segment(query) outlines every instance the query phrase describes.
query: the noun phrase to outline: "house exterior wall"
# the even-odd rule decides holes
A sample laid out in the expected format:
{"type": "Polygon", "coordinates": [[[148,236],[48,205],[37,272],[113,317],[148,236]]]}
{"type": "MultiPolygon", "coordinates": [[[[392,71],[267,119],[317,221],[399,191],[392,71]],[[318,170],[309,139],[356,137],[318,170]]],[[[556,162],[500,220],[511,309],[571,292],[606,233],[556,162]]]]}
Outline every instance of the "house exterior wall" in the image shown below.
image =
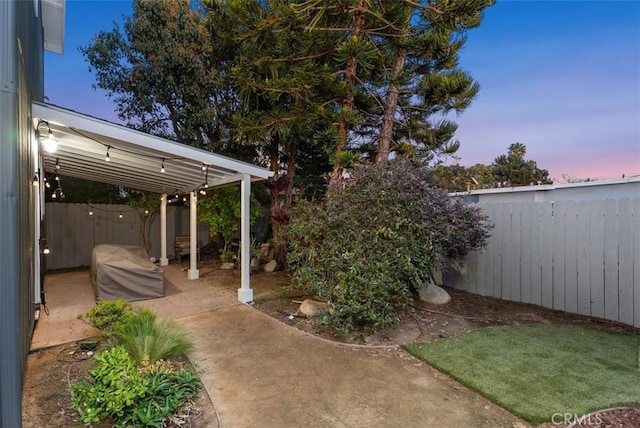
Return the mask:
{"type": "Polygon", "coordinates": [[[21,398],[23,375],[34,323],[34,294],[38,248],[34,248],[37,241],[34,211],[38,198],[37,190],[31,185],[37,166],[37,147],[34,130],[30,120],[30,110],[31,100],[43,100],[43,45],[40,18],[35,14],[40,2],[14,1],[1,1],[0,6],[0,271],[0,426],[21,427],[21,398]]]}

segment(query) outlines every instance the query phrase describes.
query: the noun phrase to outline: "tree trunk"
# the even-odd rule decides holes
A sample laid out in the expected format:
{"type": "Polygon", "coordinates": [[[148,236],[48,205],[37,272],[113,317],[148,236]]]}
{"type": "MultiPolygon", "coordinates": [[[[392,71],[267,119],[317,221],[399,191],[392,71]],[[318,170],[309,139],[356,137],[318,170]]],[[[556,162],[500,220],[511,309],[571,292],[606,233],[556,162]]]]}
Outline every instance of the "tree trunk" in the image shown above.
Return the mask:
{"type": "Polygon", "coordinates": [[[406,56],[406,50],[400,50],[393,68],[393,74],[389,81],[384,109],[378,146],[376,152],[376,163],[381,164],[387,162],[388,160],[391,147],[395,117],[399,96],[399,88],[396,81],[403,69],[406,56]]]}
{"type": "MultiPolygon", "coordinates": [[[[354,87],[356,82],[357,68],[358,63],[357,58],[351,57],[347,62],[344,74],[344,80],[346,89],[346,93],[341,106],[342,112],[350,112],[354,106],[354,87]]],[[[352,28],[351,30],[352,36],[358,36],[363,32],[365,24],[365,17],[364,12],[366,9],[366,0],[357,0],[357,5],[351,10],[352,18],[352,28]]],[[[343,115],[338,121],[339,135],[339,139],[335,149],[336,155],[344,151],[348,141],[349,127],[343,115]]],[[[342,167],[339,163],[335,163],[331,178],[336,179],[340,177],[342,173],[342,167]]]]}

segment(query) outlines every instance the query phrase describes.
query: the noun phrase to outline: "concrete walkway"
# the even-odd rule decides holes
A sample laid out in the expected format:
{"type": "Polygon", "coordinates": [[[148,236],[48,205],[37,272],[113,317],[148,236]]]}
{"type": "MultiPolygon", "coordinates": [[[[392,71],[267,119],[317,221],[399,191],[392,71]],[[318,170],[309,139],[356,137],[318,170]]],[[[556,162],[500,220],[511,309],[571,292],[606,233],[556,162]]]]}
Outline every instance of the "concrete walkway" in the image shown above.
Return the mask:
{"type": "MultiPolygon", "coordinates": [[[[235,292],[240,280],[232,275],[214,271],[195,281],[186,281],[186,274],[178,265],[165,268],[166,297],[133,303],[151,309],[160,316],[177,319],[185,327],[196,344],[189,357],[200,373],[206,390],[216,407],[219,419],[216,426],[230,428],[261,427],[492,427],[527,427],[518,418],[397,348],[356,347],[327,341],[304,333],[236,300],[235,292]]],[[[95,304],[87,271],[51,275],[47,280],[51,313],[40,320],[35,332],[32,348],[46,347],[81,339],[98,332],[76,318],[76,314],[85,312],[95,304]]],[[[262,290],[256,289],[257,298],[262,290]]]]}
{"type": "Polygon", "coordinates": [[[197,345],[189,357],[201,373],[203,382],[219,412],[222,426],[229,427],[472,427],[521,427],[528,426],[512,415],[397,348],[352,347],[322,340],[292,328],[253,308],[244,305],[229,307],[181,320],[197,345]]]}

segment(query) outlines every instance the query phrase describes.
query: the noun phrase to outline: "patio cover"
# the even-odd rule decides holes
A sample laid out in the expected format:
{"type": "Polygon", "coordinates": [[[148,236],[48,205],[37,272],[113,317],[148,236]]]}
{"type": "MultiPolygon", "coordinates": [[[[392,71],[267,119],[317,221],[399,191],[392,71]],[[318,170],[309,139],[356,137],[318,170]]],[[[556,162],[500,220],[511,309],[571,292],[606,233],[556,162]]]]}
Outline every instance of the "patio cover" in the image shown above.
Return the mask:
{"type": "Polygon", "coordinates": [[[251,181],[264,180],[273,174],[264,168],[149,134],[46,103],[32,102],[34,127],[41,138],[47,137],[49,130],[58,142],[57,152],[51,154],[41,149],[42,168],[46,172],[149,191],[161,194],[161,264],[167,264],[166,249],[166,200],[176,195],[190,195],[191,267],[188,273],[190,280],[198,277],[196,266],[196,204],[198,190],[240,182],[242,207],[241,250],[241,287],[238,291],[239,301],[246,302],[253,301],[253,294],[249,284],[249,199],[251,181]]]}

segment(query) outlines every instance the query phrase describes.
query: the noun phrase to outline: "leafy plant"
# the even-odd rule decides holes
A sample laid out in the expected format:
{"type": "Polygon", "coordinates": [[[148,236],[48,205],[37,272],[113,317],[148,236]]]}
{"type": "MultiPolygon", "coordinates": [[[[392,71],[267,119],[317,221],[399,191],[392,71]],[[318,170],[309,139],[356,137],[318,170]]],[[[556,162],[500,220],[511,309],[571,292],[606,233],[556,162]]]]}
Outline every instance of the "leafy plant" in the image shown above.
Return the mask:
{"type": "Polygon", "coordinates": [[[288,263],[294,271],[292,286],[299,287],[328,301],[334,310],[323,319],[336,331],[345,333],[352,329],[387,327],[396,323],[401,312],[413,306],[413,295],[429,277],[433,267],[444,267],[446,259],[462,257],[470,250],[482,248],[488,235],[489,227],[486,216],[478,209],[449,198],[444,190],[434,187],[426,178],[426,171],[403,158],[387,165],[361,165],[349,172],[351,177],[331,183],[325,199],[319,202],[300,202],[294,209],[291,221],[283,233],[289,244],[288,263]]]}
{"type": "Polygon", "coordinates": [[[118,324],[114,331],[116,339],[120,345],[124,347],[136,363],[143,366],[162,360],[183,355],[192,347],[192,343],[187,338],[182,328],[172,320],[168,319],[157,320],[155,314],[148,310],[141,310],[128,318],[126,322],[118,324]]]}
{"type": "Polygon", "coordinates": [[[142,376],[134,362],[123,347],[117,347],[98,353],[94,356],[97,366],[89,372],[94,382],[89,382],[82,380],[74,384],[70,389],[72,396],[72,406],[80,412],[82,423],[89,424],[97,423],[108,416],[116,419],[123,418],[128,408],[132,406],[138,399],[146,394],[149,380],[142,376]]]}
{"type": "Polygon", "coordinates": [[[119,299],[115,300],[100,300],[91,310],[85,314],[79,314],[76,318],[83,320],[87,319],[90,325],[103,331],[103,335],[109,335],[112,330],[118,325],[128,320],[134,313],[131,303],[124,299],[119,299]]]}
{"type": "MultiPolygon", "coordinates": [[[[198,200],[198,220],[209,223],[211,236],[221,233],[224,240],[224,245],[221,252],[223,255],[231,253],[230,245],[235,234],[239,229],[241,217],[241,209],[240,190],[238,186],[231,186],[213,190],[207,193],[208,194],[198,200]]],[[[252,193],[250,204],[251,208],[250,215],[250,224],[252,224],[258,216],[261,210],[260,206],[252,193]]]]}
{"type": "Polygon", "coordinates": [[[104,351],[95,355],[96,367],[90,371],[92,382],[82,380],[74,384],[70,389],[72,396],[72,406],[80,412],[82,422],[88,425],[97,423],[107,418],[113,419],[118,427],[139,426],[158,427],[165,426],[166,421],[188,402],[193,399],[202,386],[200,379],[193,368],[183,368],[161,361],[141,369],[121,345],[110,350],[104,351]]]}

